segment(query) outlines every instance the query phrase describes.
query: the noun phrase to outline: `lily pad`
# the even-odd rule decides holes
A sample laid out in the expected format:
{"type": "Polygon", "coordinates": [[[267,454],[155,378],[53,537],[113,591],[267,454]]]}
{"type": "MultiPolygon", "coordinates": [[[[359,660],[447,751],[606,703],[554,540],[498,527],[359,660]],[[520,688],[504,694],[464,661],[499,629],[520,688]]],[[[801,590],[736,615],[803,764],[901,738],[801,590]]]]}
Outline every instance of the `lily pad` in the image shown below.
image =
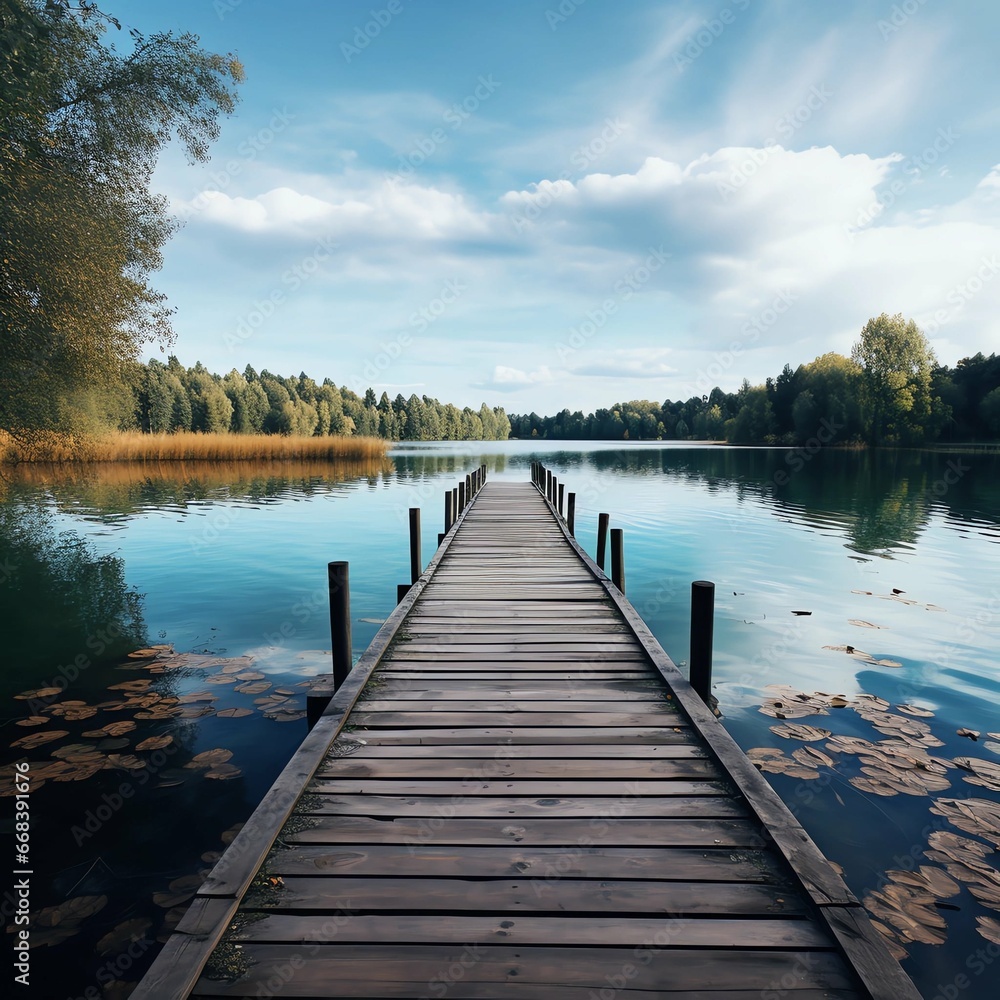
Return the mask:
{"type": "Polygon", "coordinates": [[[771,731],[783,738],[801,740],[805,742],[815,742],[831,736],[830,731],[816,727],[793,723],[787,723],[782,725],[770,726],[771,731]]]}
{"type": "Polygon", "coordinates": [[[217,716],[221,718],[239,718],[249,716],[254,714],[254,710],[249,708],[229,708],[218,711],[217,716]]]}

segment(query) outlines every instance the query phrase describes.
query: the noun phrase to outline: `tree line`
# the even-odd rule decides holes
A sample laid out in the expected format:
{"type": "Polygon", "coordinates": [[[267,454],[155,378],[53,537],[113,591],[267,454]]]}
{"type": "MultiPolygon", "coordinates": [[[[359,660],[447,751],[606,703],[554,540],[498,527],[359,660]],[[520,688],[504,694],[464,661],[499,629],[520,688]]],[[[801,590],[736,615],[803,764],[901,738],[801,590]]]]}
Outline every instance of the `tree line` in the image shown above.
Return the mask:
{"type": "Polygon", "coordinates": [[[384,390],[379,398],[371,387],[361,396],[327,378],[320,384],[303,372],[297,377],[284,377],[247,366],[242,373],[234,369],[224,376],[213,374],[201,362],[187,369],[172,355],[165,364],[155,359],[136,367],[131,377],[131,406],[118,416],[121,429],[137,428],[152,433],[186,431],[307,436],[344,435],[372,436],[390,440],[505,440],[510,434],[510,423],[503,407],[460,408],[427,396],[397,394],[392,401],[384,390]]]}
{"type": "Polygon", "coordinates": [[[884,314],[867,322],[849,357],[831,351],[794,369],[787,363],[779,375],[753,387],[746,378],[738,391],[729,393],[716,386],[708,395],[694,395],[686,400],[633,400],[589,413],[564,409],[552,417],[535,413],[510,415],[512,434],[519,438],[630,440],[723,440],[730,443],[799,446],[807,444],[864,444],[894,446],[916,446],[933,442],[991,441],[1000,439],[1000,355],[979,353],[959,361],[954,368],[939,365],[923,334],[912,320],[884,314]]]}

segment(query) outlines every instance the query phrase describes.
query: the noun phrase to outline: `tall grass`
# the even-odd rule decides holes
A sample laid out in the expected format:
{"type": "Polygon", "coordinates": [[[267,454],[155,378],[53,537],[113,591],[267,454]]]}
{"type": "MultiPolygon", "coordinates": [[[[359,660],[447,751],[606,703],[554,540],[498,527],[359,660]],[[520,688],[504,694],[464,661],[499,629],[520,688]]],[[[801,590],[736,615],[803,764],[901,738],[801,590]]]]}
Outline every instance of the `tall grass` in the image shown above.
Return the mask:
{"type": "Polygon", "coordinates": [[[43,462],[47,463],[96,462],[244,461],[249,462],[294,460],[298,461],[365,460],[385,458],[389,442],[377,438],[359,437],[288,437],[277,435],[206,434],[191,432],[168,434],[147,434],[139,432],[119,432],[96,436],[79,436],[47,432],[38,432],[15,436],[0,429],[0,463],[43,462]]]}

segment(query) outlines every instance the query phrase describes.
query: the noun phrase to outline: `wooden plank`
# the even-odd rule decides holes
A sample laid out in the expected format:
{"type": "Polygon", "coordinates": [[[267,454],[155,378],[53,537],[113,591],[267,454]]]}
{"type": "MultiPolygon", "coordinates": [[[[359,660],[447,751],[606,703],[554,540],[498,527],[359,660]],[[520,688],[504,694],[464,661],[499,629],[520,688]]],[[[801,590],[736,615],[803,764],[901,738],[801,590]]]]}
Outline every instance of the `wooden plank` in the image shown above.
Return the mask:
{"type": "MultiPolygon", "coordinates": [[[[606,699],[588,701],[513,699],[485,700],[439,701],[398,697],[391,698],[373,697],[359,701],[357,708],[360,713],[411,713],[419,715],[436,715],[442,713],[480,715],[485,712],[491,715],[559,715],[567,703],[571,703],[575,714],[608,715],[608,703],[606,699]]],[[[652,717],[666,725],[679,714],[673,706],[661,699],[624,702],[618,709],[627,709],[632,713],[652,717]]]]}
{"type": "Polygon", "coordinates": [[[650,796],[719,795],[729,794],[729,787],[722,781],[671,778],[659,780],[621,779],[604,781],[597,779],[562,780],[554,778],[536,780],[503,778],[494,779],[476,778],[448,779],[444,776],[437,779],[358,777],[317,777],[309,788],[318,793],[355,794],[477,796],[543,797],[548,798],[572,795],[603,796],[620,799],[650,796]]]}
{"type": "Polygon", "coordinates": [[[668,728],[607,726],[597,729],[587,726],[551,727],[543,728],[526,722],[521,726],[450,728],[417,730],[409,728],[399,729],[365,729],[352,727],[350,737],[365,740],[368,745],[424,745],[471,744],[512,746],[521,743],[553,745],[574,745],[584,739],[590,744],[627,745],[686,743],[691,739],[691,728],[685,725],[678,725],[668,728]]]}
{"type": "Polygon", "coordinates": [[[572,847],[581,843],[608,846],[640,846],[653,842],[666,846],[692,847],[710,844],[717,847],[747,848],[764,846],[756,825],[737,819],[598,819],[570,818],[534,819],[444,818],[439,826],[416,818],[398,817],[391,821],[367,817],[341,816],[334,818],[311,818],[309,827],[281,835],[288,844],[329,844],[365,842],[375,844],[419,844],[485,845],[516,844],[572,847]]]}
{"type": "Polygon", "coordinates": [[[445,728],[465,726],[481,727],[485,720],[496,726],[514,726],[518,725],[560,728],[564,725],[584,727],[630,727],[641,728],[671,725],[669,714],[645,711],[625,712],[576,712],[554,713],[524,711],[520,712],[495,712],[486,717],[483,713],[446,711],[430,712],[398,712],[388,711],[370,712],[363,709],[352,714],[352,725],[371,729],[379,727],[413,729],[424,727],[438,727],[445,728]]]}
{"type": "Polygon", "coordinates": [[[451,687],[436,687],[418,677],[414,679],[401,679],[380,683],[373,692],[381,701],[393,701],[404,696],[411,701],[430,701],[435,703],[455,701],[469,701],[477,694],[492,698],[502,697],[505,704],[509,701],[528,701],[560,699],[561,703],[599,701],[605,704],[612,698],[619,703],[648,702],[663,703],[665,695],[662,688],[653,685],[641,686],[635,681],[635,688],[625,682],[618,682],[617,686],[590,684],[586,686],[565,685],[549,682],[520,682],[483,680],[463,682],[456,680],[451,687]]]}
{"type": "MultiPolygon", "coordinates": [[[[526,946],[575,946],[626,947],[641,941],[653,941],[658,933],[668,934],[670,948],[691,948],[824,949],[830,942],[811,922],[794,918],[776,919],[740,919],[683,917],[583,916],[560,914],[558,919],[513,913],[502,918],[469,914],[353,914],[331,934],[324,926],[326,915],[265,913],[229,935],[231,940],[240,942],[297,943],[335,938],[337,943],[366,943],[447,945],[456,942],[486,942],[526,946]]],[[[343,908],[358,907],[358,903],[352,899],[343,908]]]]}
{"type": "Polygon", "coordinates": [[[578,987],[595,991],[608,988],[607,976],[627,969],[632,978],[622,1000],[632,1000],[634,990],[646,990],[661,998],[687,994],[711,984],[715,991],[740,990],[748,1000],[760,1000],[763,991],[778,991],[797,1000],[795,990],[856,990],[856,983],[837,954],[812,950],[685,949],[659,946],[656,934],[647,944],[640,942],[638,948],[585,948],[472,945],[465,942],[437,946],[316,943],[294,946],[246,943],[242,952],[251,965],[248,975],[233,983],[202,979],[197,986],[198,996],[265,996],[268,982],[282,985],[280,996],[306,998],[337,996],[339,987],[350,985],[340,996],[391,997],[393,984],[405,984],[398,996],[442,995],[430,984],[460,983],[458,997],[476,996],[469,991],[472,984],[489,984],[496,989],[485,996],[507,997],[511,981],[525,989],[524,996],[537,997],[538,986],[578,987]],[[463,975],[443,980],[452,966],[463,975]],[[378,980],[373,980],[372,969],[378,969],[378,980]]]}
{"type": "Polygon", "coordinates": [[[444,761],[454,758],[466,760],[492,760],[496,758],[526,760],[530,759],[559,760],[589,759],[598,761],[623,759],[633,760],[707,758],[707,752],[700,743],[615,745],[611,744],[539,744],[523,743],[499,746],[476,744],[425,746],[390,742],[358,744],[348,735],[335,742],[335,747],[357,747],[357,756],[368,759],[402,758],[407,760],[428,759],[444,761]]]}
{"type": "Polygon", "coordinates": [[[519,878],[556,882],[566,878],[598,880],[613,879],[640,879],[644,881],[718,882],[774,885],[791,894],[788,871],[767,851],[751,848],[737,852],[717,846],[673,847],[634,845],[624,848],[586,843],[560,847],[512,844],[497,846],[443,845],[420,843],[401,845],[354,842],[333,846],[298,845],[276,851],[269,860],[267,872],[283,876],[304,875],[347,875],[396,878],[412,876],[415,871],[426,877],[519,878]]]}
{"type": "Polygon", "coordinates": [[[596,776],[605,781],[625,781],[631,779],[717,779],[723,775],[714,761],[705,758],[695,759],[603,760],[599,764],[590,759],[566,760],[520,760],[498,755],[472,763],[426,759],[369,759],[356,755],[326,759],[315,772],[315,780],[339,781],[346,778],[396,779],[400,778],[436,779],[449,781],[517,779],[557,779],[569,783],[574,779],[592,781],[596,776]]]}
{"type": "Polygon", "coordinates": [[[451,797],[431,796],[391,796],[372,793],[351,795],[323,792],[311,786],[308,801],[300,804],[296,815],[357,815],[375,817],[423,817],[427,818],[454,817],[503,818],[520,817],[537,818],[560,817],[616,818],[625,817],[694,818],[746,818],[750,813],[741,801],[725,796],[692,796],[646,797],[623,800],[582,796],[532,798],[528,797],[499,797],[471,796],[453,802],[451,797]]]}
{"type": "Polygon", "coordinates": [[[284,876],[280,893],[254,904],[256,909],[295,911],[335,911],[342,908],[358,912],[399,911],[403,902],[412,901],[422,911],[487,911],[493,913],[527,913],[548,911],[583,915],[617,912],[621,913],[745,917],[805,916],[805,905],[782,888],[767,884],[623,880],[539,879],[476,879],[413,877],[372,878],[339,876],[284,876]]]}

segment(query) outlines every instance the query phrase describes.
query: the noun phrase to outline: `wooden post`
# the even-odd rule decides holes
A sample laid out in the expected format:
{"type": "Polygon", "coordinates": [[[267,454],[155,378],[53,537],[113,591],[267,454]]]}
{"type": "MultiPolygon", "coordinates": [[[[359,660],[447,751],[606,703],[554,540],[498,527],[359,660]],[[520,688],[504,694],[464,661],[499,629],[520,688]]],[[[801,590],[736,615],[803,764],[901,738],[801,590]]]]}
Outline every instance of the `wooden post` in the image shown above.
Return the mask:
{"type": "Polygon", "coordinates": [[[341,686],[352,668],[351,626],[349,584],[349,564],[345,561],[328,562],[328,582],[330,605],[332,664],[335,691],[341,686]]]}
{"type": "Polygon", "coordinates": [[[598,523],[597,546],[597,554],[596,561],[598,566],[601,570],[605,570],[607,536],[609,525],[610,515],[607,513],[599,513],[598,523]]]}
{"type": "Polygon", "coordinates": [[[473,494],[472,479],[470,474],[467,474],[465,478],[466,496],[467,503],[471,501],[473,494]]]}
{"type": "Polygon", "coordinates": [[[464,481],[460,481],[458,488],[458,505],[459,513],[465,509],[467,502],[466,484],[464,481]]]}
{"type": "Polygon", "coordinates": [[[557,506],[560,517],[563,517],[564,505],[564,485],[561,481],[558,485],[558,494],[557,492],[558,501],[557,506]]]}
{"type": "Polygon", "coordinates": [[[611,542],[612,583],[624,594],[625,592],[625,571],[624,560],[623,529],[615,528],[610,531],[611,542]]]}
{"type": "Polygon", "coordinates": [[[438,533],[438,544],[439,548],[440,546],[443,542],[446,533],[438,533]]]}
{"type": "Polygon", "coordinates": [[[452,526],[453,522],[452,500],[451,491],[446,491],[444,495],[444,530],[446,534],[452,526]]]}
{"type": "Polygon", "coordinates": [[[409,532],[410,566],[411,584],[416,582],[422,571],[420,526],[421,516],[420,508],[409,508],[409,532]]]}
{"type": "Polygon", "coordinates": [[[458,502],[459,496],[458,487],[454,487],[450,492],[452,509],[452,525],[457,520],[460,510],[458,502]]]}
{"type": "Polygon", "coordinates": [[[707,581],[693,581],[691,595],[690,650],[689,654],[690,672],[690,681],[694,689],[706,704],[712,707],[711,685],[714,623],[714,583],[707,581]]]}
{"type": "Polygon", "coordinates": [[[576,492],[569,492],[567,498],[567,524],[570,535],[575,537],[575,516],[576,492]]]}
{"type": "Polygon", "coordinates": [[[553,484],[554,478],[551,471],[547,469],[545,475],[546,478],[545,483],[545,489],[546,499],[551,503],[553,500],[553,484]]]}
{"type": "Polygon", "coordinates": [[[397,604],[399,604],[406,596],[411,586],[410,584],[397,584],[397,604]]]}

